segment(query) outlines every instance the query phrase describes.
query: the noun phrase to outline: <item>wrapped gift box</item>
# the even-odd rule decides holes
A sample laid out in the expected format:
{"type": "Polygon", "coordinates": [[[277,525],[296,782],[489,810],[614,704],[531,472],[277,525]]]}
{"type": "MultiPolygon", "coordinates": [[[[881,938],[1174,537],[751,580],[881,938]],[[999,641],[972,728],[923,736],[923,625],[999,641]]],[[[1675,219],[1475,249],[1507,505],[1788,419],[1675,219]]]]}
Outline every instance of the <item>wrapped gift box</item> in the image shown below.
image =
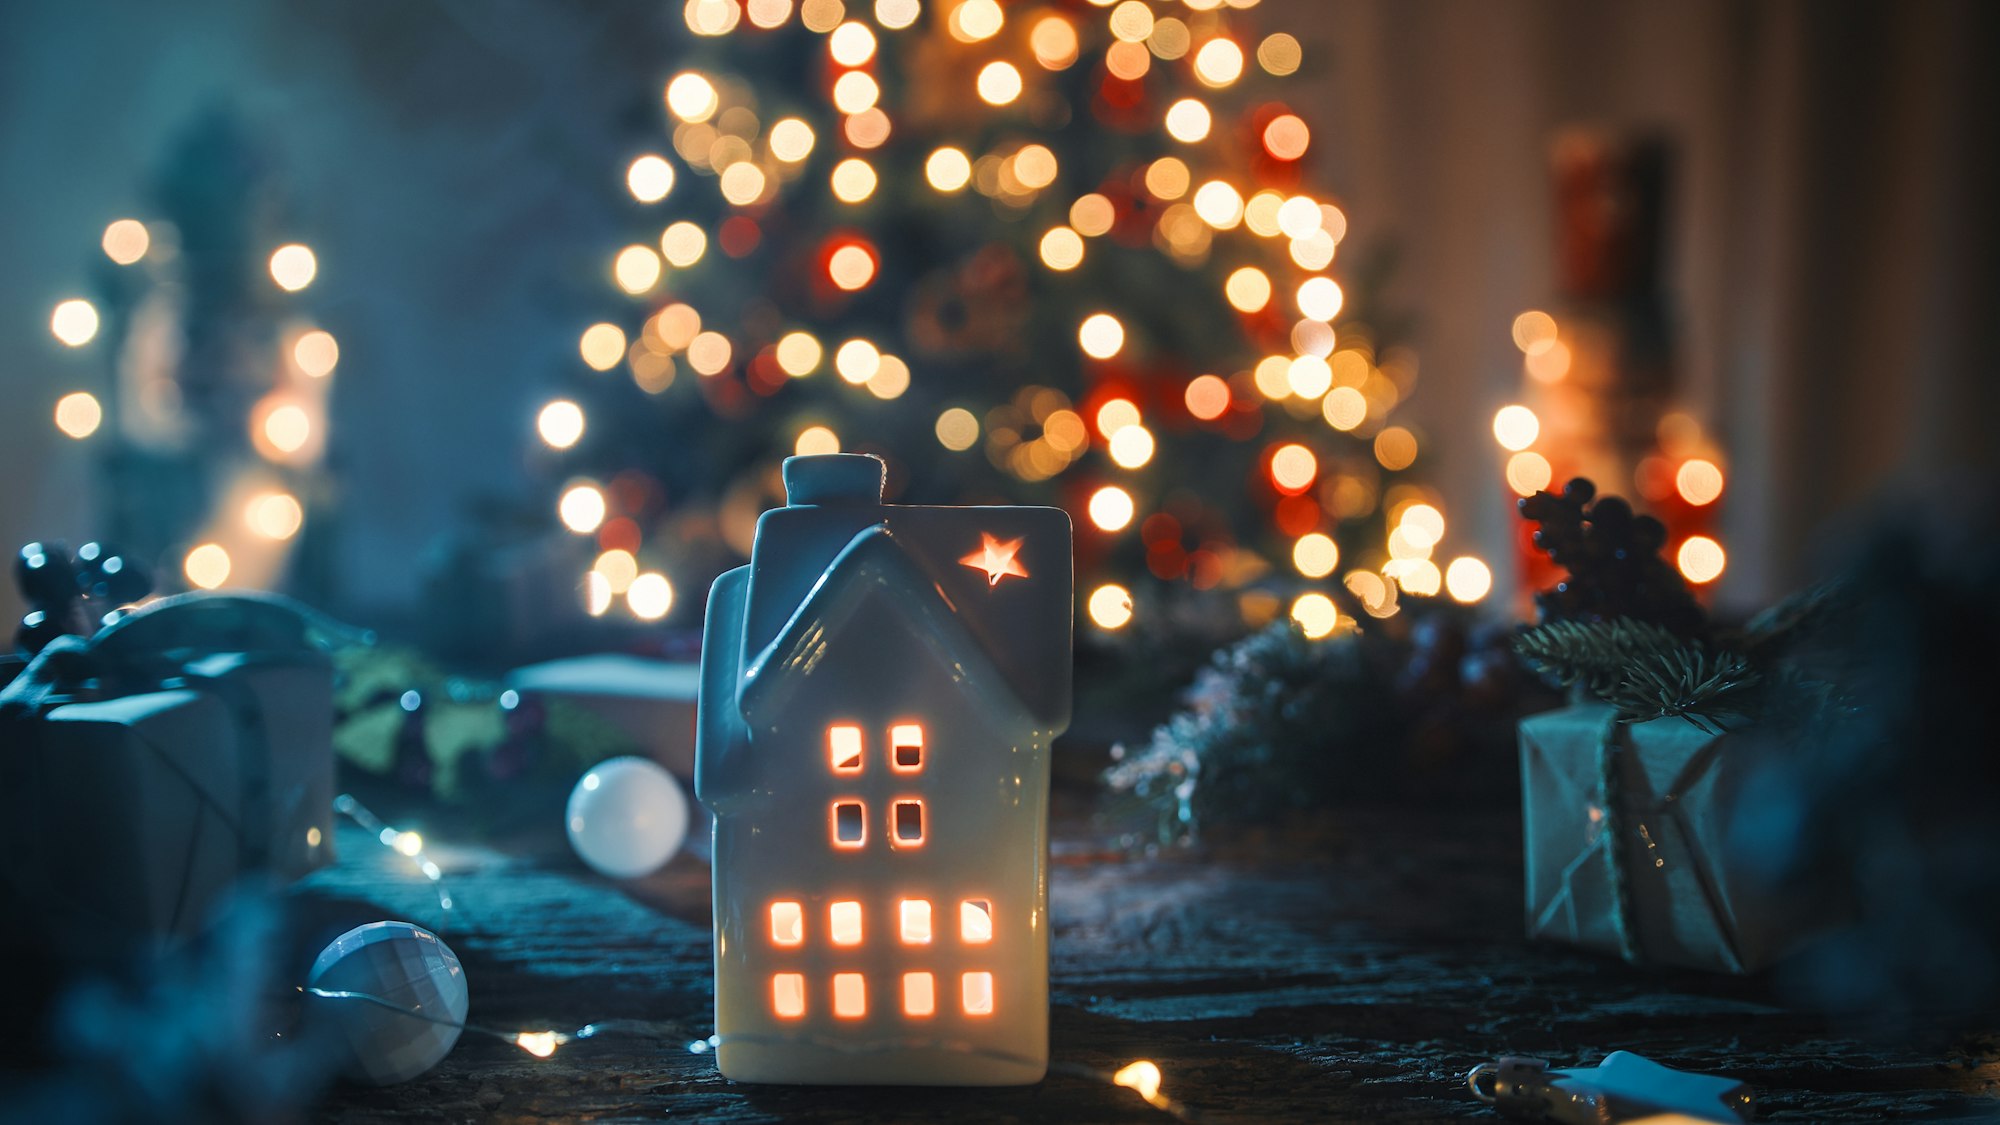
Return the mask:
{"type": "Polygon", "coordinates": [[[1732,868],[1723,840],[1728,809],[1746,772],[1740,739],[1709,733],[1680,718],[1621,724],[1610,706],[1590,702],[1530,717],[1519,724],[1525,845],[1527,927],[1530,936],[1576,944],[1636,961],[1736,973],[1755,971],[1785,954],[1811,927],[1810,913],[1779,902],[1732,868]]]}
{"type": "Polygon", "coordinates": [[[57,702],[36,716],[10,715],[4,726],[7,753],[0,755],[5,880],[17,900],[15,917],[44,932],[89,947],[71,950],[86,957],[117,953],[129,938],[168,939],[192,934],[240,873],[238,814],[241,787],[234,722],[218,697],[190,690],[172,690],[87,702],[57,702]]]}
{"type": "Polygon", "coordinates": [[[89,638],[59,637],[0,690],[0,911],[21,921],[64,954],[87,960],[199,931],[226,890],[248,874],[285,883],[332,859],[332,665],[311,635],[308,612],[281,599],[249,595],[192,595],[150,603],[89,638]]]}

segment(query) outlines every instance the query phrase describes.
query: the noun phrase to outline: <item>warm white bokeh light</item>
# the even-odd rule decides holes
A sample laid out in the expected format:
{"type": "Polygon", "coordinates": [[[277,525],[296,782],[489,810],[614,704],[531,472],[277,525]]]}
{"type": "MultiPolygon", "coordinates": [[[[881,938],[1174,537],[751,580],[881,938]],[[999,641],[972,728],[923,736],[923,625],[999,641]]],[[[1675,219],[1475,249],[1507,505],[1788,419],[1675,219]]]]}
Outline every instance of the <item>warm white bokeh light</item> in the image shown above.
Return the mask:
{"type": "Polygon", "coordinates": [[[57,304],[52,313],[50,323],[51,331],[58,340],[69,347],[80,347],[94,338],[99,329],[100,319],[96,309],[90,302],[82,299],[68,299],[57,304]]]}
{"type": "Polygon", "coordinates": [[[281,288],[289,292],[301,291],[315,279],[317,268],[316,258],[312,250],[303,244],[294,243],[278,247],[269,258],[269,272],[274,282],[281,288]]]}
{"type": "Polygon", "coordinates": [[[217,589],[227,581],[232,568],[231,558],[225,548],[215,543],[204,543],[190,550],[184,559],[183,570],[188,582],[201,589],[217,589]]]}
{"type": "Polygon", "coordinates": [[[1095,491],[1088,502],[1088,510],[1092,523],[1101,530],[1113,532],[1121,530],[1129,525],[1135,513],[1135,503],[1129,492],[1117,486],[1104,486],[1095,491]]]}
{"type": "Polygon", "coordinates": [[[542,440],[551,448],[560,450],[570,448],[581,438],[585,428],[585,417],[581,408],[573,401],[559,399],[546,404],[537,416],[537,431],[542,440]]]}
{"type": "Polygon", "coordinates": [[[1087,600],[1087,610],[1093,624],[1105,630],[1117,630],[1128,624],[1133,616],[1133,602],[1129,590],[1118,584],[1105,584],[1094,589],[1087,600]]]}
{"type": "Polygon", "coordinates": [[[58,429],[68,437],[79,440],[89,437],[100,427],[103,417],[102,406],[93,394],[86,392],[73,392],[61,397],[55,405],[54,420],[58,429]]]}

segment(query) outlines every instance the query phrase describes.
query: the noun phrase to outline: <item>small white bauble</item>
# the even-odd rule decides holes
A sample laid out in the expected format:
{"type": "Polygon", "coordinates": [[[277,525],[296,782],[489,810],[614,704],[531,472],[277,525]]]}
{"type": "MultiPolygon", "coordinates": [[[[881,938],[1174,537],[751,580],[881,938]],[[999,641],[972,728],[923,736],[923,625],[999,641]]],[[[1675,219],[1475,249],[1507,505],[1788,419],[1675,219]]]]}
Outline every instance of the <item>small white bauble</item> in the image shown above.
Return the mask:
{"type": "Polygon", "coordinates": [[[351,1054],[347,1071],[352,1078],[381,1085],[399,1083],[427,1072],[449,1053],[461,1035],[469,1001],[464,972],[454,952],[433,933],[403,921],[381,921],[360,926],[338,937],[324,949],[313,964],[307,984],[315,989],[365,994],[431,1018],[420,1018],[359,998],[320,999],[342,1033],[351,1054]]]}
{"type": "Polygon", "coordinates": [[[601,762],[579,780],[568,801],[566,816],[567,835],[576,853],[591,869],[611,878],[637,878],[654,872],[670,860],[683,844],[689,824],[689,805],[677,781],[668,771],[649,759],[624,755],[601,762]]]}

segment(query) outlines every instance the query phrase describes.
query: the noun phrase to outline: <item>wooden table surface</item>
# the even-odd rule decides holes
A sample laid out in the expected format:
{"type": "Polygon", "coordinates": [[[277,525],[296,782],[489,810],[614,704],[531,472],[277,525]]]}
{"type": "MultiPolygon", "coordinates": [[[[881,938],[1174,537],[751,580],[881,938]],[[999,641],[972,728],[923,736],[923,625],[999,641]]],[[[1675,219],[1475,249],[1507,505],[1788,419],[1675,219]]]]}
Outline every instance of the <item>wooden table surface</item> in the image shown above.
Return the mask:
{"type": "MultiPolygon", "coordinates": [[[[1615,1048],[1753,1083],[1762,1121],[2000,1121],[2000,1038],[1936,1032],[1893,1035],[1781,1007],[1769,982],[1643,970],[1523,939],[1517,817],[1345,812],[1332,840],[1253,856],[1180,853],[1136,859],[1096,847],[1083,817],[1059,819],[1052,889],[1052,1056],[1059,1065],[1105,1072],[1140,1057],[1160,1064],[1165,1091],[1208,1120],[1501,1121],[1463,1093],[1463,1072],[1500,1054],[1534,1054],[1559,1066],[1590,1065],[1615,1048]]],[[[624,1121],[699,1116],[716,1120],[1165,1121],[1131,1092],[1079,1074],[1055,1073],[1036,1087],[992,1089],[802,1088],[737,1086],[685,1045],[713,1030],[706,868],[685,855],[651,879],[623,885],[593,877],[556,845],[506,851],[432,845],[457,903],[441,931],[466,965],[473,1022],[506,1029],[572,1028],[609,1018],[677,1022],[686,1038],[609,1035],[572,1043],[544,1061],[495,1039],[468,1035],[431,1074],[392,1088],[336,1087],[318,1115],[328,1121],[624,1121]]],[[[438,900],[406,860],[352,829],[341,834],[342,862],[304,881],[294,894],[327,932],[384,917],[438,925],[438,900]]]]}

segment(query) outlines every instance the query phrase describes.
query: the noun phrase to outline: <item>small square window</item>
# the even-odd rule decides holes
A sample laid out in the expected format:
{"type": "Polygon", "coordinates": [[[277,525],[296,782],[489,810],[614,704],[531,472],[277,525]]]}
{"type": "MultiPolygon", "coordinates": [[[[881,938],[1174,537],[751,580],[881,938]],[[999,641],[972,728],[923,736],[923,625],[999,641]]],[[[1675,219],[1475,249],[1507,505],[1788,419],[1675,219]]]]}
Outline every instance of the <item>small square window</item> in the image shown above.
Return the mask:
{"type": "Polygon", "coordinates": [[[841,800],[832,805],[832,828],[834,844],[838,847],[849,848],[860,848],[865,841],[865,808],[859,800],[841,800]]]}
{"type": "Polygon", "coordinates": [[[862,908],[858,901],[839,901],[829,904],[829,936],[833,944],[843,946],[853,946],[861,944],[863,936],[862,908]]]}
{"type": "Polygon", "coordinates": [[[799,1018],[805,1014],[805,983],[803,973],[777,973],[772,978],[772,1001],[775,1014],[782,1018],[799,1018]]]}
{"type": "Polygon", "coordinates": [[[798,946],[804,941],[804,927],[802,905],[793,901],[780,901],[770,904],[770,930],[772,943],[782,946],[798,946]]]}
{"type": "Polygon", "coordinates": [[[895,842],[904,845],[916,845],[924,842],[924,826],[923,803],[918,798],[894,801],[892,828],[895,842]]]}
{"type": "Polygon", "coordinates": [[[921,770],[923,764],[924,732],[920,724],[895,724],[891,729],[891,764],[893,769],[899,772],[913,773],[921,770]]]}
{"type": "Polygon", "coordinates": [[[990,900],[966,900],[961,903],[960,918],[961,940],[969,944],[982,944],[991,942],[994,934],[993,914],[990,900]]]}
{"type": "Polygon", "coordinates": [[[905,1015],[913,1017],[928,1017],[935,1013],[935,982],[932,972],[910,972],[903,975],[903,1008],[905,1015]]]}
{"type": "Polygon", "coordinates": [[[902,942],[906,944],[929,944],[932,939],[932,915],[931,904],[928,900],[906,899],[900,901],[900,933],[902,942]]]}
{"type": "Polygon", "coordinates": [[[836,973],[833,977],[833,1006],[835,1015],[842,1018],[861,1018],[867,1013],[865,977],[859,973],[836,973]]]}
{"type": "Polygon", "coordinates": [[[994,981],[992,972],[976,971],[962,974],[962,1003],[965,1014],[973,1016],[991,1015],[994,1010],[994,981]]]}
{"type": "Polygon", "coordinates": [[[837,724],[829,727],[827,732],[830,767],[837,774],[855,774],[861,771],[863,763],[863,744],[861,727],[851,724],[837,724]]]}

